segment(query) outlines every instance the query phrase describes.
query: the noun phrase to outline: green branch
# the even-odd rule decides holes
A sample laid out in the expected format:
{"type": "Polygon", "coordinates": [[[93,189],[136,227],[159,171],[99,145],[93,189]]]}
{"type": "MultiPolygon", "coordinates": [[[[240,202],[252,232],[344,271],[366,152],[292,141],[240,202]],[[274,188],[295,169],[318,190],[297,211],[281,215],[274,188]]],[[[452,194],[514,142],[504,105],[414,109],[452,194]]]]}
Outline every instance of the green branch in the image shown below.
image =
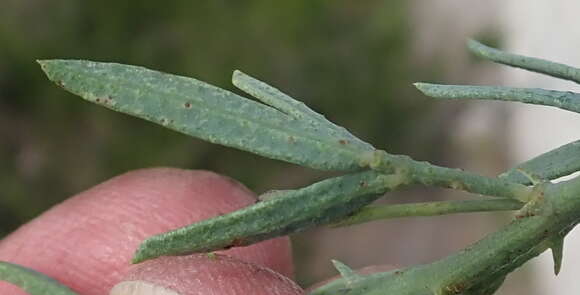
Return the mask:
{"type": "Polygon", "coordinates": [[[472,99],[495,100],[508,101],[517,102],[555,107],[573,112],[580,113],[580,94],[572,92],[567,92],[541,89],[519,88],[491,86],[474,86],[452,85],[445,85],[425,83],[415,83],[414,85],[424,94],[431,97],[441,99],[472,99]]]}
{"type": "MultiPolygon", "coordinates": [[[[358,278],[356,284],[349,284],[343,279],[336,280],[313,291],[310,295],[325,295],[336,294],[340,291],[350,295],[360,294],[371,295],[386,294],[409,295],[421,294],[436,295],[467,294],[492,294],[507,274],[551,247],[561,247],[562,238],[577,222],[580,210],[580,200],[576,192],[580,191],[580,177],[572,181],[555,184],[546,183],[537,187],[534,193],[534,199],[521,209],[512,222],[496,232],[490,234],[476,243],[459,252],[427,265],[420,265],[394,271],[362,276],[358,278]]],[[[560,262],[555,260],[557,270],[560,262]]],[[[562,259],[557,253],[556,259],[562,259]]]]}
{"type": "MultiPolygon", "coordinates": [[[[376,149],[275,88],[239,72],[234,72],[233,83],[264,103],[259,103],[194,79],[172,75],[133,66],[85,61],[53,60],[39,62],[50,79],[62,87],[92,102],[157,123],[169,128],[216,143],[245,150],[263,156],[318,169],[346,171],[350,174],[321,181],[301,189],[280,191],[263,196],[262,200],[249,207],[150,238],[141,245],[134,258],[134,263],[164,255],[177,255],[242,246],[328,224],[351,224],[386,218],[520,209],[511,223],[464,250],[433,263],[392,272],[358,276],[340,262],[334,262],[345,278],[320,287],[312,294],[361,294],[434,295],[460,294],[487,295],[495,291],[501,284],[506,275],[550,247],[554,254],[556,273],[560,267],[564,236],[577,224],[580,217],[580,178],[554,184],[545,181],[580,169],[579,148],[575,142],[535,158],[495,178],[414,160],[406,156],[392,155],[376,149]],[[503,199],[441,202],[365,207],[388,191],[415,184],[456,189],[503,199]]],[[[418,84],[419,89],[437,96],[455,98],[469,97],[508,100],[554,106],[574,111],[580,110],[576,103],[578,94],[535,89],[450,86],[418,84]]],[[[542,60],[510,54],[470,41],[470,49],[480,56],[502,63],[578,82],[580,78],[580,69],[542,60]]]]}
{"type": "MultiPolygon", "coordinates": [[[[580,177],[554,184],[545,181],[577,171],[580,166],[578,159],[578,142],[573,142],[523,163],[501,175],[499,179],[488,179],[458,170],[439,167],[426,163],[417,162],[405,156],[396,156],[380,152],[375,152],[367,157],[367,162],[371,168],[381,171],[398,171],[402,174],[410,175],[416,183],[435,184],[443,186],[453,186],[450,180],[455,179],[465,190],[486,194],[510,196],[527,202],[510,224],[463,250],[433,263],[389,272],[357,277],[355,285],[344,278],[334,281],[313,291],[312,295],[336,294],[340,292],[351,295],[359,294],[436,295],[467,294],[489,295],[494,293],[504,280],[505,276],[526,262],[548,249],[552,248],[555,274],[559,272],[562,259],[563,238],[580,221],[580,199],[577,194],[580,190],[580,177]],[[522,185],[534,183],[533,189],[522,185]]],[[[487,58],[500,62],[579,82],[578,69],[541,60],[508,54],[486,47],[474,41],[470,41],[470,48],[487,58]]],[[[465,90],[471,91],[478,88],[446,88],[456,98],[475,95],[466,95],[465,90]]],[[[524,102],[531,103],[530,98],[519,97],[524,102]]],[[[490,93],[479,94],[489,97],[490,93]]],[[[499,96],[501,91],[494,94],[499,96]]]]}
{"type": "Polygon", "coordinates": [[[553,150],[540,155],[513,168],[500,175],[499,177],[505,180],[520,183],[525,185],[532,184],[530,178],[523,173],[531,174],[543,180],[550,180],[571,174],[580,170],[580,141],[575,141],[559,147],[553,150]]]}
{"type": "Polygon", "coordinates": [[[526,202],[530,199],[531,189],[524,185],[501,179],[483,176],[459,169],[455,169],[437,166],[426,162],[422,162],[414,160],[407,156],[393,155],[387,153],[383,151],[377,151],[366,155],[365,160],[360,164],[367,165],[372,169],[387,174],[395,172],[403,176],[406,184],[417,184],[462,190],[473,193],[489,196],[515,199],[521,201],[526,202]]]}
{"type": "Polygon", "coordinates": [[[521,209],[524,204],[516,200],[510,199],[492,199],[488,200],[471,200],[449,201],[426,202],[418,203],[381,205],[367,206],[359,210],[352,216],[337,223],[332,225],[334,227],[348,226],[378,220],[407,217],[428,216],[435,216],[462,213],[475,212],[504,211],[521,209]]]}
{"type": "Polygon", "coordinates": [[[467,44],[471,52],[480,57],[499,63],[527,70],[544,74],[578,83],[580,83],[580,69],[563,64],[549,61],[542,59],[508,53],[482,44],[474,40],[469,40],[467,44]]]}

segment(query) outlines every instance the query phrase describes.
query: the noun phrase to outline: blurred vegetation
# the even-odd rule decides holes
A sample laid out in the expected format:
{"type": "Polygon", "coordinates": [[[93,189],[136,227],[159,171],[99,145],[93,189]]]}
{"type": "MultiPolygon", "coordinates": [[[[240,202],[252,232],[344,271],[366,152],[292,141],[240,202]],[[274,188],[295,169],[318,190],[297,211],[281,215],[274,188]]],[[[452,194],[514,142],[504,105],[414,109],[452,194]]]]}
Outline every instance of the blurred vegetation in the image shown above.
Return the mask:
{"type": "Polygon", "coordinates": [[[201,142],[151,124],[86,103],[48,82],[34,59],[55,58],[74,58],[142,65],[155,69],[194,77],[231,90],[230,75],[234,69],[240,69],[273,85],[300,99],[361,137],[392,152],[412,154],[421,158],[437,159],[439,136],[429,137],[430,131],[438,129],[437,122],[429,121],[432,108],[411,86],[412,82],[426,78],[426,64],[421,69],[412,63],[407,1],[318,1],[304,0],[282,1],[143,1],[3,0],[0,12],[0,188],[0,237],[67,197],[113,176],[133,169],[155,166],[169,166],[213,170],[233,177],[258,192],[271,188],[304,185],[326,174],[256,157],[245,153],[201,142]]]}

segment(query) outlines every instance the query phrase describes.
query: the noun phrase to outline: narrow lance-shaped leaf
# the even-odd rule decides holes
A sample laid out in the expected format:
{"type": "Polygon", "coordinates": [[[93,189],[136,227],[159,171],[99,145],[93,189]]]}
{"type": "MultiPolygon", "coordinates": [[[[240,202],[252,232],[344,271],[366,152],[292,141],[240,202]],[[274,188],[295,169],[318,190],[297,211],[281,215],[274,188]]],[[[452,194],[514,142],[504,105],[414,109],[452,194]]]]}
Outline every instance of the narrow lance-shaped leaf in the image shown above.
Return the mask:
{"type": "Polygon", "coordinates": [[[82,97],[87,100],[109,108],[160,124],[171,129],[216,143],[255,153],[264,156],[318,169],[351,171],[359,169],[360,155],[373,149],[368,145],[353,144],[346,138],[335,138],[324,129],[296,119],[268,106],[194,79],[158,72],[141,67],[110,63],[104,63],[76,60],[45,60],[39,62],[50,80],[69,91],[82,97]]]}
{"type": "Polygon", "coordinates": [[[55,280],[45,275],[31,269],[11,263],[0,261],[0,280],[11,283],[19,287],[31,295],[78,295],[67,287],[61,284],[55,280]]]}
{"type": "Polygon", "coordinates": [[[384,192],[401,184],[400,179],[396,175],[387,176],[374,172],[368,171],[325,180],[301,189],[295,190],[280,191],[273,197],[240,210],[231,213],[206,220],[166,233],[151,237],[142,243],[134,257],[133,262],[135,263],[165,255],[178,255],[219,250],[231,247],[248,245],[275,237],[291,234],[313,227],[338,221],[345,216],[377,199],[384,192]]]}
{"type": "Polygon", "coordinates": [[[550,180],[565,176],[580,170],[580,140],[566,144],[546,153],[540,155],[513,168],[500,175],[499,177],[511,182],[515,182],[527,185],[532,184],[532,180],[521,172],[532,174],[544,180],[550,180]]]}
{"type": "Polygon", "coordinates": [[[558,78],[564,79],[580,83],[580,69],[563,64],[549,61],[542,59],[508,53],[482,44],[474,40],[468,40],[468,47],[475,55],[495,62],[519,68],[552,76],[558,78]]]}
{"type": "Polygon", "coordinates": [[[425,202],[402,204],[374,205],[364,207],[351,216],[331,226],[338,227],[364,223],[377,220],[408,217],[431,216],[447,215],[452,214],[474,212],[487,212],[492,211],[494,212],[508,210],[516,210],[521,209],[524,203],[513,199],[488,199],[484,200],[457,200],[445,201],[425,202]]]}
{"type": "Polygon", "coordinates": [[[415,86],[423,93],[428,96],[440,99],[473,99],[496,100],[517,102],[555,107],[573,112],[580,113],[580,94],[572,92],[559,91],[542,89],[518,88],[490,86],[474,86],[452,85],[447,85],[424,83],[415,83],[415,86]]]}
{"type": "Polygon", "coordinates": [[[299,120],[308,122],[312,125],[325,130],[336,138],[346,138],[356,144],[361,145],[365,148],[372,148],[371,145],[357,138],[344,128],[336,125],[328,120],[322,115],[314,111],[303,103],[294,99],[288,95],[273,87],[246,74],[240,71],[236,70],[232,77],[232,82],[235,86],[256,98],[264,103],[273,107],[299,120]]]}

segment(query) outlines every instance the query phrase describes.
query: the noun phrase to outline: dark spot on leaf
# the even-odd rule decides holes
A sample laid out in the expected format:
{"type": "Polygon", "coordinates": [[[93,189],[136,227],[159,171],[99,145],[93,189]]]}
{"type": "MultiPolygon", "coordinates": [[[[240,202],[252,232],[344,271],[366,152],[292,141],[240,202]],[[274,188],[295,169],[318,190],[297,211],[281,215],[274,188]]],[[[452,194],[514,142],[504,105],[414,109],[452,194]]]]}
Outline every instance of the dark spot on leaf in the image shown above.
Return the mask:
{"type": "Polygon", "coordinates": [[[359,186],[362,188],[367,187],[368,184],[366,183],[368,182],[362,181],[360,183],[359,181],[359,186]]]}
{"type": "Polygon", "coordinates": [[[339,143],[342,145],[345,145],[349,143],[349,141],[347,140],[341,139],[340,141],[339,139],[339,143]]]}
{"type": "Polygon", "coordinates": [[[296,141],[295,137],[291,136],[288,137],[288,142],[293,144],[297,142],[296,141]]]}
{"type": "Polygon", "coordinates": [[[225,250],[235,247],[243,246],[243,239],[239,238],[235,238],[230,244],[224,247],[225,250]]]}
{"type": "Polygon", "coordinates": [[[241,246],[245,245],[244,244],[244,240],[241,238],[237,238],[232,241],[232,245],[236,247],[241,246]]]}
{"type": "Polygon", "coordinates": [[[101,99],[100,98],[97,98],[96,97],[95,102],[100,103],[101,101],[101,99]]]}
{"type": "Polygon", "coordinates": [[[187,108],[191,108],[191,103],[188,102],[184,104],[184,107],[187,108]]]}

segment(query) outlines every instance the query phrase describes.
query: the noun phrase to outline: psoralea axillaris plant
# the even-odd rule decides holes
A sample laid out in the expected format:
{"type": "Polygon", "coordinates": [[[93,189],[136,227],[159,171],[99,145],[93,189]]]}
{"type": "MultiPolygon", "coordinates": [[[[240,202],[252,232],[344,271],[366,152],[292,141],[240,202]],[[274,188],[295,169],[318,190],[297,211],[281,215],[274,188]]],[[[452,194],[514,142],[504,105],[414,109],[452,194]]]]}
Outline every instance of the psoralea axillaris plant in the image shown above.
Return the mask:
{"type": "MultiPolygon", "coordinates": [[[[77,60],[41,60],[40,64],[48,78],[63,88],[87,100],[114,110],[142,118],[171,129],[215,143],[240,149],[263,156],[317,169],[344,172],[342,176],[327,179],[299,189],[267,192],[253,205],[231,213],[206,220],[145,240],[134,255],[133,262],[137,263],[165,255],[181,255],[247,245],[279,236],[291,234],[319,226],[348,226],[380,219],[415,216],[430,216],[456,213],[511,210],[515,212],[510,223],[465,249],[433,263],[368,275],[359,275],[340,262],[332,261],[342,277],[312,291],[312,295],[337,294],[443,295],[448,294],[494,294],[509,273],[546,250],[551,249],[557,274],[560,270],[564,237],[580,221],[580,176],[556,183],[551,180],[580,171],[580,142],[572,142],[521,164],[496,177],[486,177],[470,172],[438,166],[402,155],[391,154],[356,137],[344,128],[334,124],[302,103],[266,84],[239,71],[234,71],[233,84],[256,99],[249,99],[194,79],[159,72],[135,66],[77,60]],[[370,205],[388,192],[419,185],[455,189],[473,193],[475,199],[388,205],[370,205]]],[[[446,99],[487,99],[513,101],[557,107],[569,111],[580,112],[580,93],[536,89],[482,86],[464,86],[417,83],[416,87],[428,96],[446,99]]],[[[500,63],[580,83],[580,69],[539,59],[509,54],[470,40],[467,47],[476,55],[500,63]]],[[[43,275],[13,264],[0,263],[0,278],[20,286],[31,294],[74,294],[74,292],[43,275]]]]}

